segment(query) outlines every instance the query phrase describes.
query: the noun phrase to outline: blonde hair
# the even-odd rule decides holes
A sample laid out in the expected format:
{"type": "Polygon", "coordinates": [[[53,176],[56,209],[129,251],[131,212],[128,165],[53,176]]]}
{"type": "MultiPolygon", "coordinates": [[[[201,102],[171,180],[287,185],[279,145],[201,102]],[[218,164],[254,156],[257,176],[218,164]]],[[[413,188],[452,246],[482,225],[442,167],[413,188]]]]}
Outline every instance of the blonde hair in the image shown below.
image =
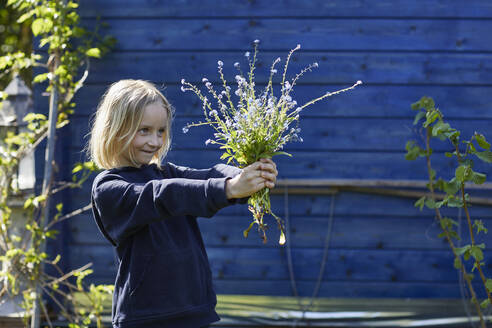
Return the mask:
{"type": "Polygon", "coordinates": [[[90,139],[87,149],[89,157],[99,168],[109,169],[129,164],[121,157],[128,155],[132,166],[138,167],[135,157],[130,146],[137,132],[142,119],[145,107],[150,104],[159,103],[166,109],[167,115],[166,129],[163,137],[164,141],[163,145],[153,157],[150,163],[155,163],[158,167],[170,148],[171,142],[171,131],[172,119],[174,112],[172,107],[168,101],[152,83],[147,81],[125,79],[112,84],[103,96],[98,106],[90,134],[90,139]]]}

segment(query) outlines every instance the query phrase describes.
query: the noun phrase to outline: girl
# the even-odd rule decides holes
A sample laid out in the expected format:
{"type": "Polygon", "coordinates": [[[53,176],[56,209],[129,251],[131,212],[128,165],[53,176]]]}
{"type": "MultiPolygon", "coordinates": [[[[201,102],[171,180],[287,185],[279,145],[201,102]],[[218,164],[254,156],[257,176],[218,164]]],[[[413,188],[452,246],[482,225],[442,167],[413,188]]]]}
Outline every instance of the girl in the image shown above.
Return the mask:
{"type": "Polygon", "coordinates": [[[91,197],[94,218],[102,234],[115,248],[118,260],[118,266],[112,308],[112,325],[117,328],[137,327],[156,328],[202,327],[219,320],[215,311],[216,297],[212,287],[212,277],[206,253],[196,217],[211,217],[221,208],[238,202],[245,203],[248,196],[265,187],[273,188],[276,181],[277,172],[275,163],[268,159],[263,159],[241,170],[231,166],[219,164],[209,169],[198,170],[167,163],[161,163],[170,147],[173,110],[165,97],[150,82],[139,80],[122,80],[111,85],[104,95],[98,107],[92,129],[89,145],[90,157],[103,171],[94,178],[91,197]]]}

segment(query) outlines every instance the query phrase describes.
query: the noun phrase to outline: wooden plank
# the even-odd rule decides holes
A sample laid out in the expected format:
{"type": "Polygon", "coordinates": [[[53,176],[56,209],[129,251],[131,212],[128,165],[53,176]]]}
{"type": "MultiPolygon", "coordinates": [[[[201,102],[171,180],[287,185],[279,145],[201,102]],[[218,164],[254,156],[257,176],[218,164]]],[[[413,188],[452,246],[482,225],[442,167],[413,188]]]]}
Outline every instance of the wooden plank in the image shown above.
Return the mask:
{"type": "MultiPolygon", "coordinates": [[[[385,250],[343,249],[329,248],[323,280],[334,281],[370,281],[429,282],[433,281],[450,282],[458,282],[458,275],[456,270],[453,266],[453,256],[451,252],[446,250],[385,250]]],[[[240,279],[245,280],[289,280],[289,272],[285,247],[268,248],[260,247],[206,247],[213,274],[216,280],[240,279]]],[[[317,281],[324,250],[319,248],[292,248],[292,254],[293,268],[296,279],[300,281],[317,281]]],[[[79,267],[89,262],[93,263],[95,268],[115,268],[112,247],[104,246],[85,246],[73,245],[72,250],[73,258],[71,263],[74,267],[79,267]]],[[[484,262],[489,262],[492,252],[486,250],[484,262]]]]}
{"type": "MultiPolygon", "coordinates": [[[[413,161],[405,160],[403,152],[399,153],[371,151],[363,152],[337,151],[327,151],[291,150],[287,146],[284,150],[289,151],[294,157],[278,156],[274,158],[279,171],[278,179],[316,179],[320,178],[355,179],[413,179],[420,180],[428,178],[424,158],[413,161]]],[[[196,168],[206,168],[221,162],[219,159],[222,152],[210,149],[188,148],[189,149],[172,150],[165,159],[176,164],[196,168]]],[[[434,154],[433,167],[439,176],[450,179],[456,167],[454,160],[446,157],[442,154],[434,154]]],[[[491,166],[476,160],[474,170],[485,173],[490,173],[491,166]]],[[[77,148],[71,155],[71,164],[85,159],[84,153],[75,153],[81,149],[77,148]]]]}
{"type": "Polygon", "coordinates": [[[382,0],[369,3],[363,0],[345,1],[341,0],[331,1],[316,0],[304,1],[286,0],[278,1],[244,1],[212,0],[203,1],[183,0],[166,2],[165,6],[160,2],[146,2],[144,7],[139,0],[86,0],[80,3],[80,12],[83,17],[157,17],[241,17],[245,16],[260,17],[281,17],[285,16],[298,17],[433,17],[461,17],[488,18],[492,16],[492,4],[486,0],[475,0],[467,2],[456,0],[441,1],[437,0],[426,0],[424,7],[410,0],[382,0]]]}
{"type": "MultiPolygon", "coordinates": [[[[261,42],[260,48],[267,50],[288,51],[301,42],[302,49],[313,51],[366,50],[389,51],[491,51],[489,32],[492,28],[492,20],[473,20],[451,19],[442,20],[430,19],[373,19],[356,18],[346,19],[320,19],[308,18],[300,20],[296,18],[262,18],[206,19],[199,17],[195,19],[149,18],[104,19],[110,27],[104,32],[113,36],[119,41],[115,48],[119,51],[146,50],[170,50],[174,51],[195,50],[249,50],[253,40],[260,36],[261,42]]],[[[96,25],[96,19],[84,19],[83,24],[89,29],[96,25]]]]}
{"type": "MultiPolygon", "coordinates": [[[[455,282],[448,283],[436,282],[377,282],[363,281],[365,282],[322,281],[317,297],[322,297],[371,298],[374,302],[378,302],[374,299],[387,298],[412,298],[433,299],[454,298],[458,299],[462,297],[459,284],[455,282]]],[[[291,280],[244,280],[240,279],[226,280],[220,280],[214,279],[214,288],[217,294],[227,294],[261,295],[280,296],[294,296],[291,286],[291,280]]],[[[95,272],[84,279],[86,284],[114,284],[114,279],[116,275],[116,271],[109,273],[104,273],[102,268],[97,268],[95,272]]],[[[297,291],[301,297],[311,297],[316,285],[316,281],[296,281],[297,291]]],[[[474,287],[480,299],[485,297],[483,289],[479,284],[475,284],[474,287]]]]}
{"type": "MultiPolygon", "coordinates": [[[[460,286],[456,283],[426,282],[405,283],[399,282],[384,283],[378,282],[354,282],[324,281],[321,285],[317,296],[322,297],[343,297],[358,298],[362,297],[373,298],[386,298],[390,297],[403,298],[461,298],[460,286]]],[[[216,293],[227,294],[265,295],[280,296],[292,296],[291,285],[290,280],[215,280],[214,283],[216,293]]],[[[297,289],[301,297],[310,297],[316,285],[316,282],[297,281],[297,289]]],[[[475,290],[482,300],[485,295],[481,290],[479,285],[474,285],[475,290]]]]}
{"type": "MultiPolygon", "coordinates": [[[[319,216],[289,216],[290,236],[289,241],[292,247],[324,247],[326,238],[329,239],[329,246],[335,248],[357,248],[393,250],[397,249],[448,250],[449,246],[443,239],[438,237],[441,232],[438,222],[428,212],[416,217],[380,216],[346,216],[340,213],[334,216],[331,234],[327,237],[329,224],[329,215],[319,216]]],[[[267,232],[269,237],[267,244],[263,246],[254,228],[248,238],[243,238],[242,231],[248,227],[251,218],[247,213],[239,216],[227,216],[221,211],[211,220],[199,219],[199,223],[205,243],[209,247],[248,247],[261,246],[266,248],[277,247],[278,232],[272,218],[267,217],[266,222],[271,225],[271,229],[267,232]]],[[[91,214],[88,212],[70,221],[71,244],[107,246],[108,242],[102,236],[94,222],[91,214]]],[[[463,216],[461,222],[462,245],[469,243],[466,221],[463,216]]],[[[475,237],[477,243],[487,242],[488,236],[482,233],[475,237]]],[[[488,219],[483,219],[485,227],[492,227],[492,221],[488,219]]],[[[286,222],[287,218],[284,214],[281,218],[286,222]]]]}
{"type": "MultiPolygon", "coordinates": [[[[489,85],[492,78],[492,58],[488,54],[478,53],[441,53],[357,52],[300,52],[293,56],[289,68],[288,79],[313,62],[319,62],[319,67],[302,77],[302,83],[353,85],[359,79],[367,84],[458,85],[489,85]]],[[[113,52],[101,60],[93,62],[91,74],[86,82],[103,84],[126,78],[141,79],[178,83],[183,78],[192,81],[200,80],[205,77],[214,82],[218,81],[216,62],[221,59],[224,63],[224,75],[231,81],[236,73],[232,66],[234,62],[239,61],[245,66],[243,53],[233,52],[113,52]]],[[[263,83],[268,80],[269,68],[274,59],[278,57],[285,58],[286,52],[265,52],[259,55],[260,62],[256,74],[256,83],[263,83]]],[[[279,76],[274,81],[280,81],[279,76]]]]}
{"type": "MultiPolygon", "coordinates": [[[[289,150],[335,151],[347,150],[355,152],[362,151],[384,151],[395,152],[404,150],[406,142],[412,140],[420,141],[423,147],[423,141],[421,135],[422,131],[414,126],[412,119],[361,118],[319,118],[303,117],[298,125],[301,130],[299,136],[303,138],[304,142],[291,142],[288,146],[289,150]]],[[[200,146],[209,149],[219,149],[216,145],[205,145],[206,140],[213,137],[214,129],[209,126],[192,127],[187,134],[182,133],[182,128],[188,124],[204,120],[204,116],[182,118],[176,118],[173,123],[172,141],[173,149],[183,149],[200,146]]],[[[462,139],[469,139],[477,130],[487,135],[492,120],[459,120],[450,119],[446,121],[453,127],[461,131],[462,139]]],[[[84,136],[89,133],[88,123],[89,119],[77,117],[72,120],[71,131],[73,135],[84,136]]],[[[430,145],[434,150],[442,152],[449,151],[452,146],[451,142],[443,142],[435,139],[430,145]]],[[[76,138],[71,146],[83,148],[87,140],[76,138]]],[[[492,140],[492,133],[488,138],[492,140]]]]}
{"type": "MultiPolygon", "coordinates": [[[[446,118],[488,119],[492,119],[492,86],[444,86],[440,85],[428,86],[396,85],[370,85],[364,84],[351,92],[331,97],[304,110],[301,117],[367,117],[406,118],[411,122],[415,113],[409,106],[425,95],[433,97],[446,118]]],[[[180,85],[174,84],[170,81],[165,83],[161,90],[175,108],[176,117],[181,117],[193,115],[203,115],[202,106],[198,98],[191,93],[183,93],[180,89],[180,85]]],[[[88,84],[78,92],[74,100],[77,105],[75,112],[75,116],[85,116],[92,115],[96,110],[98,102],[110,84],[88,84]]],[[[295,87],[292,97],[300,104],[304,104],[310,100],[329,91],[335,91],[348,86],[346,85],[310,85],[302,84],[295,87]]],[[[37,106],[49,102],[46,97],[37,97],[37,106]]],[[[41,92],[39,85],[35,85],[36,96],[41,92]]],[[[259,85],[257,93],[261,91],[264,85],[259,85]]],[[[280,91],[276,85],[276,94],[280,91]]],[[[158,85],[163,85],[161,80],[158,85]]]]}

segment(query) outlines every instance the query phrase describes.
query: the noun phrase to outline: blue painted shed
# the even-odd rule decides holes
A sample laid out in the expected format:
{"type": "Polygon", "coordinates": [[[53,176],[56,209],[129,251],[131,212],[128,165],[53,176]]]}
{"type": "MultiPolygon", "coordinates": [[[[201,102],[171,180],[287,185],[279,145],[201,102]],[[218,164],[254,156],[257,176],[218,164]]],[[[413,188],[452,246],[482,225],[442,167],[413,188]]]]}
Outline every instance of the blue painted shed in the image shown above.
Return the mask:
{"type": "MultiPolygon", "coordinates": [[[[77,108],[70,125],[62,130],[59,140],[60,175],[68,180],[73,164],[87,159],[83,151],[91,117],[103,93],[111,83],[126,78],[150,80],[163,88],[163,92],[176,109],[172,148],[167,160],[180,165],[204,168],[219,162],[221,151],[203,142],[213,133],[209,128],[196,128],[184,135],[181,130],[184,125],[202,118],[201,104],[193,94],[179,91],[182,77],[198,85],[204,76],[214,83],[219,81],[216,69],[217,60],[223,60],[226,78],[233,82],[235,61],[245,63],[244,52],[251,50],[251,41],[261,39],[257,77],[259,86],[267,81],[269,68],[274,58],[283,57],[299,43],[302,48],[293,56],[289,71],[292,76],[311,63],[318,62],[319,68],[303,76],[294,91],[294,97],[299,104],[324,93],[352,85],[358,79],[365,83],[351,92],[332,97],[305,110],[300,121],[304,143],[291,143],[286,148],[294,158],[278,157],[279,180],[306,179],[317,181],[338,179],[383,180],[426,180],[426,168],[423,160],[405,161],[405,142],[419,137],[420,132],[415,129],[410,105],[424,95],[432,96],[450,123],[468,136],[477,130],[492,140],[492,2],[485,0],[464,1],[460,0],[383,0],[375,1],[353,0],[198,1],[188,0],[145,1],[137,0],[83,0],[80,7],[84,26],[94,26],[99,15],[109,26],[107,33],[117,37],[116,49],[101,60],[93,60],[87,84],[76,97],[77,108]]],[[[253,232],[246,240],[241,234],[251,220],[246,206],[229,207],[211,219],[201,219],[200,224],[208,252],[217,292],[222,294],[291,295],[333,297],[378,298],[461,298],[459,275],[453,265],[453,257],[446,243],[437,236],[440,231],[432,212],[425,210],[421,212],[412,205],[417,199],[343,189],[331,194],[330,188],[310,194],[294,191],[280,186],[272,197],[272,208],[289,226],[288,246],[278,246],[276,227],[269,230],[269,241],[265,246],[253,232]]],[[[89,211],[68,221],[62,228],[61,241],[54,247],[62,247],[67,270],[92,262],[95,273],[88,279],[100,283],[112,283],[116,270],[112,248],[99,233],[89,211]]],[[[67,212],[89,204],[91,181],[82,189],[73,189],[63,195],[67,212]]],[[[472,216],[492,226],[491,207],[477,205],[471,208],[472,216]]],[[[452,160],[442,157],[434,163],[439,174],[449,179],[454,172],[452,160]]],[[[492,272],[492,250],[485,249],[486,271],[492,272]]],[[[448,213],[461,222],[461,229],[465,235],[465,218],[456,210],[448,213]]],[[[450,151],[449,145],[435,143],[436,154],[450,151]]],[[[492,167],[479,164],[476,169],[491,176],[492,167]]],[[[47,103],[38,90],[36,95],[40,107],[47,103]]],[[[479,191],[477,195],[490,197],[490,192],[479,191]]],[[[479,241],[490,242],[490,237],[483,235],[479,241]]]]}

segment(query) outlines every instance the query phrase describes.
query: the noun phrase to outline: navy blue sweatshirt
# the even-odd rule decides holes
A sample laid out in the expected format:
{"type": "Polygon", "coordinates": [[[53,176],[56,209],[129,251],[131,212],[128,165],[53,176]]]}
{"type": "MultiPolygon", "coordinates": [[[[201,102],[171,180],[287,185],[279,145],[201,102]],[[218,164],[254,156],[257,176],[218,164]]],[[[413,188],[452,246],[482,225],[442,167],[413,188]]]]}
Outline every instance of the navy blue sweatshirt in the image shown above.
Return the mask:
{"type": "MultiPolygon", "coordinates": [[[[237,201],[227,199],[225,191],[226,180],[240,173],[240,169],[219,163],[210,169],[197,170],[165,163],[160,170],[155,164],[144,165],[139,168],[125,167],[106,170],[98,174],[93,183],[92,190],[92,207],[95,220],[104,237],[115,247],[118,260],[118,267],[113,298],[112,315],[113,328],[143,327],[150,328],[185,328],[202,327],[219,320],[215,310],[216,296],[212,286],[212,277],[207,256],[196,217],[211,217],[220,209],[237,201]]],[[[246,198],[239,201],[244,204],[246,198]]]]}

